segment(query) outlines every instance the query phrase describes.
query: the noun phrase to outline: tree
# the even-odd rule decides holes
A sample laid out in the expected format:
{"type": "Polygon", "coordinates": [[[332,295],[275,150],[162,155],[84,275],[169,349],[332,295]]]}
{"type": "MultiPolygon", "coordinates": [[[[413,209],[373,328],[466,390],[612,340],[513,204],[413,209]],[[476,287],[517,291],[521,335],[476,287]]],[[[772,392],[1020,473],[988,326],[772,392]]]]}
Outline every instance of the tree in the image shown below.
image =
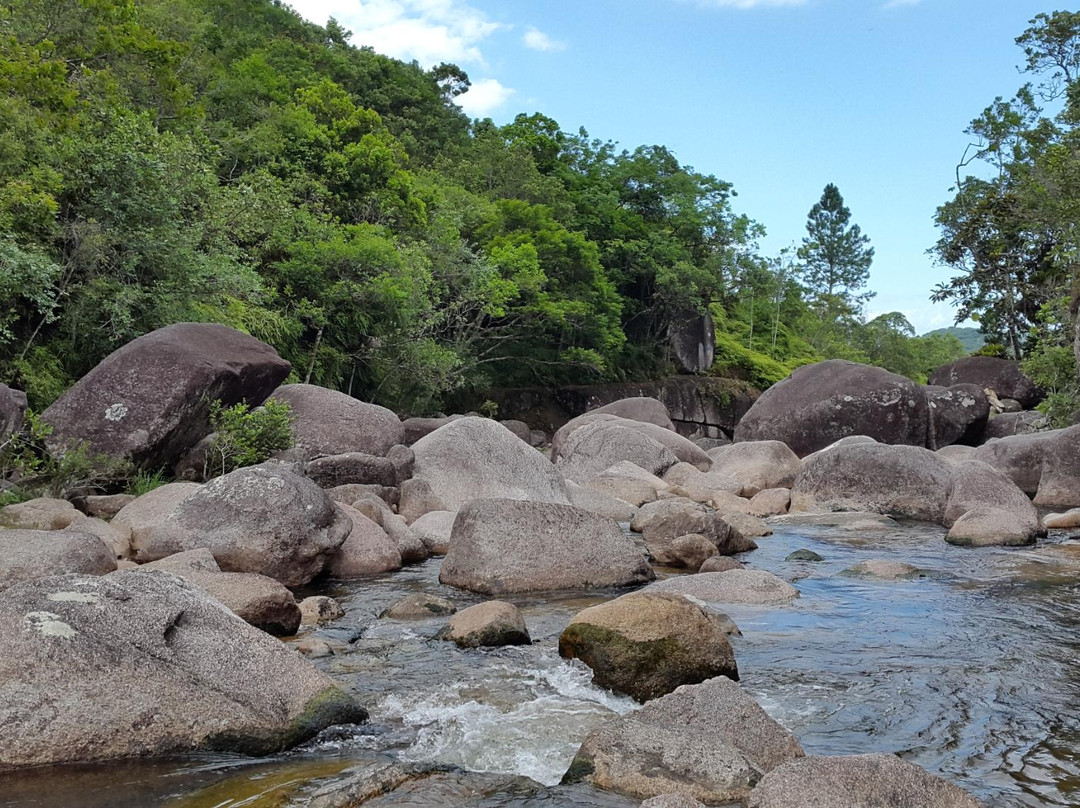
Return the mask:
{"type": "Polygon", "coordinates": [[[866,285],[874,253],[869,237],[863,234],[858,226],[851,223],[851,215],[837,187],[830,183],[825,187],[822,197],[809,212],[806,227],[807,233],[797,254],[802,263],[801,274],[804,282],[817,301],[821,314],[834,316],[857,312],[865,301],[874,296],[872,292],[858,292],[866,285]]]}

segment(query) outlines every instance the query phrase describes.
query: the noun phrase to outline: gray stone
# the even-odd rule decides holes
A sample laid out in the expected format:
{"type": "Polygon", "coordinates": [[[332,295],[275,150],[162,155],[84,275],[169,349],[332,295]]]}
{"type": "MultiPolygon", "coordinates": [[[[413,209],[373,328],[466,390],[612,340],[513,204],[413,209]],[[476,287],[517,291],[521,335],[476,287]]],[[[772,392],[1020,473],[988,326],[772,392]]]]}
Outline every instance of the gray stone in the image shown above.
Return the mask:
{"type": "Polygon", "coordinates": [[[664,794],[644,801],[640,808],[705,808],[704,804],[699,801],[685,795],[675,794],[664,794]]]}
{"type": "Polygon", "coordinates": [[[669,485],[657,476],[628,461],[621,461],[581,484],[585,488],[614,496],[636,507],[657,500],[659,493],[668,489],[669,485]]]}
{"type": "Polygon", "coordinates": [[[68,500],[42,497],[0,508],[0,527],[33,530],[60,530],[67,527],[81,515],[68,500]]]}
{"type": "Polygon", "coordinates": [[[1080,508],[1075,508],[1063,513],[1054,513],[1046,515],[1043,520],[1044,526],[1048,529],[1068,529],[1080,527],[1080,508]]]}
{"type": "Polygon", "coordinates": [[[667,407],[656,398],[646,397],[631,397],[618,400],[590,410],[591,413],[602,413],[640,422],[652,424],[675,432],[675,427],[672,421],[667,407]]]}
{"type": "Polygon", "coordinates": [[[4,441],[13,434],[21,430],[27,406],[27,398],[24,392],[11,388],[4,384],[0,383],[0,442],[4,441]]]}
{"type": "Polygon", "coordinates": [[[724,625],[714,613],[682,596],[662,593],[635,592],[579,612],[559,637],[559,654],[565,658],[579,659],[593,670],[593,683],[629,695],[641,703],[665,695],[682,685],[699,683],[716,676],[738,679],[737,665],[724,625]]]}
{"type": "Polygon", "coordinates": [[[679,372],[691,374],[705,373],[712,367],[715,357],[715,331],[711,315],[707,310],[704,314],[691,310],[675,316],[669,324],[668,337],[672,357],[679,372]]]}
{"type": "Polygon", "coordinates": [[[777,515],[787,514],[791,500],[791,491],[786,488],[771,488],[761,490],[750,499],[748,512],[761,518],[777,515]]]}
{"type": "Polygon", "coordinates": [[[329,725],[363,720],[367,715],[332,681],[276,639],[248,625],[196,587],[169,573],[138,570],[98,578],[74,575],[43,578],[0,592],[0,633],[5,647],[0,663],[0,768],[181,755],[196,752],[264,754],[283,750],[310,737],[329,725]]]}
{"type": "Polygon", "coordinates": [[[423,515],[410,525],[415,535],[419,537],[430,554],[445,555],[449,548],[453,525],[456,517],[455,512],[445,511],[432,511],[423,515]]]}
{"type": "Polygon", "coordinates": [[[981,441],[990,412],[990,405],[988,397],[979,386],[971,384],[959,384],[949,387],[927,386],[925,390],[929,409],[929,427],[927,447],[933,450],[952,444],[975,445],[981,441]]]}
{"type": "Polygon", "coordinates": [[[972,384],[983,390],[990,389],[1000,398],[1010,398],[1019,401],[1025,409],[1033,409],[1043,398],[1043,394],[1023,372],[1018,361],[988,356],[967,356],[942,366],[932,373],[929,380],[930,384],[947,387],[960,384],[972,384]]]}
{"type": "Polygon", "coordinates": [[[990,506],[980,506],[968,510],[953,523],[946,537],[947,542],[954,545],[975,547],[992,546],[1023,546],[1035,543],[1035,533],[1028,518],[1014,511],[990,506]]]}
{"type": "Polygon", "coordinates": [[[271,397],[289,404],[293,411],[293,431],[296,448],[303,449],[311,458],[355,452],[384,457],[391,447],[404,442],[404,430],[398,417],[391,411],[383,407],[361,401],[341,392],[308,384],[287,384],[276,389],[271,397]]]}
{"type": "Polygon", "coordinates": [[[989,508],[1002,510],[1011,514],[1009,525],[1019,525],[1025,540],[1019,543],[1032,543],[1041,530],[1038,512],[1025,494],[1005,474],[979,461],[971,460],[954,463],[943,523],[945,527],[951,527],[965,514],[977,508],[989,508]]]}
{"type": "Polygon", "coordinates": [[[942,523],[952,468],[947,461],[927,449],[910,446],[875,444],[859,444],[837,448],[805,461],[792,490],[791,511],[865,511],[942,523]]]}
{"type": "Polygon", "coordinates": [[[732,445],[710,450],[709,455],[713,462],[713,471],[735,480],[741,485],[741,491],[734,492],[746,497],[751,497],[763,490],[778,488],[791,488],[802,464],[798,456],[784,443],[774,440],[736,442],[732,445]]]}
{"type": "Polygon", "coordinates": [[[980,808],[980,802],[961,789],[913,764],[884,753],[835,757],[813,756],[789,761],[768,772],[749,795],[748,808],[910,808],[980,808]]]}
{"type": "Polygon", "coordinates": [[[729,555],[754,549],[757,544],[733,532],[729,524],[717,514],[704,506],[685,499],[667,499],[644,505],[638,512],[631,524],[631,529],[641,533],[650,553],[660,564],[669,564],[677,560],[678,554],[673,551],[672,545],[677,538],[691,534],[700,534],[712,543],[720,554],[729,555]]]}
{"type": "Polygon", "coordinates": [[[681,594],[709,603],[768,605],[778,605],[787,603],[799,597],[799,590],[770,572],[743,568],[726,571],[677,576],[653,583],[644,591],[667,592],[681,594]]]}
{"type": "Polygon", "coordinates": [[[530,445],[533,445],[531,431],[530,427],[525,423],[519,420],[510,419],[508,420],[500,420],[499,423],[510,431],[520,439],[530,445]]]}
{"type": "Polygon", "coordinates": [[[90,452],[126,458],[146,468],[172,467],[183,454],[210,432],[209,409],[214,400],[228,406],[241,402],[258,407],[289,373],[292,367],[267,344],[233,329],[217,324],[179,323],[143,335],[109,355],[46,410],[41,417],[53,430],[47,444],[56,453],[84,442],[90,452]]]}
{"type": "Polygon", "coordinates": [[[115,525],[99,519],[88,517],[81,514],[64,530],[75,530],[93,535],[100,539],[111,551],[117,561],[130,558],[131,554],[130,537],[130,530],[123,524],[115,525]]]}
{"type": "Polygon", "coordinates": [[[821,562],[825,560],[822,556],[817,553],[807,549],[799,549],[786,556],[785,561],[790,562],[821,562]]]}
{"type": "Polygon", "coordinates": [[[842,574],[858,577],[868,577],[889,580],[901,580],[920,576],[920,570],[915,566],[902,562],[880,559],[871,559],[859,563],[846,570],[842,574]]]}
{"type": "Polygon", "coordinates": [[[612,720],[589,732],[563,781],[584,782],[640,799],[676,792],[712,804],[742,803],[763,774],[792,759],[803,756],[803,750],[793,735],[769,717],[736,683],[723,676],[699,684],[682,686],[666,696],[647,702],[642,709],[612,720]]]}
{"type": "Polygon", "coordinates": [[[392,508],[398,505],[400,498],[400,492],[398,488],[379,485],[349,484],[332,487],[326,490],[331,499],[335,502],[351,505],[355,502],[373,494],[392,508]]]}
{"type": "Polygon", "coordinates": [[[432,485],[425,480],[411,479],[401,484],[399,496],[398,513],[411,525],[422,516],[433,511],[445,511],[447,508],[441,497],[436,494],[432,485]]]}
{"type": "Polygon", "coordinates": [[[400,484],[394,466],[389,458],[371,455],[358,452],[322,456],[307,463],[305,467],[305,474],[323,488],[331,488],[347,485],[375,485],[383,487],[393,487],[400,484]]]}
{"type": "Polygon", "coordinates": [[[413,482],[420,479],[444,507],[431,509],[458,511],[468,501],[484,498],[497,498],[568,504],[564,482],[554,465],[542,454],[519,439],[497,422],[482,418],[466,417],[451,422],[413,444],[416,460],[413,482]]]}
{"type": "Polygon", "coordinates": [[[403,564],[419,563],[427,559],[430,553],[422,538],[412,530],[402,517],[394,513],[390,507],[380,498],[366,493],[353,502],[352,506],[380,526],[388,535],[399,551],[403,564]]]}
{"type": "Polygon", "coordinates": [[[783,441],[801,458],[821,449],[848,435],[868,435],[884,443],[926,446],[929,418],[926,396],[920,386],[906,378],[879,368],[841,360],[829,360],[798,368],[786,379],[772,386],[754,404],[738,424],[734,441],[773,440],[783,441]]]}
{"type": "Polygon", "coordinates": [[[327,596],[312,596],[302,600],[298,605],[301,613],[301,625],[318,625],[324,623],[331,622],[344,616],[344,610],[336,600],[327,596]]]}
{"type": "Polygon", "coordinates": [[[1024,411],[1015,413],[1004,413],[992,416],[987,423],[983,435],[984,439],[1001,438],[1017,435],[1031,434],[1051,430],[1051,422],[1045,414],[1037,411],[1024,411]]]}
{"type": "Polygon", "coordinates": [[[112,495],[92,495],[85,498],[86,511],[89,516],[104,519],[110,519],[117,515],[122,508],[134,501],[136,497],[130,494],[116,494],[112,495]]]}
{"type": "Polygon", "coordinates": [[[148,541],[153,530],[163,523],[176,509],[181,502],[201,488],[201,484],[190,482],[180,482],[162,485],[134,499],[122,507],[113,518],[110,524],[117,527],[123,526],[129,532],[129,542],[143,544],[148,541]]]}
{"type": "Polygon", "coordinates": [[[571,504],[582,509],[619,522],[630,522],[638,511],[633,505],[611,494],[583,487],[571,481],[567,481],[566,486],[571,504]]]}
{"type": "Polygon", "coordinates": [[[511,645],[529,645],[531,641],[525,622],[516,606],[502,601],[489,601],[463,609],[452,616],[447,627],[439,633],[438,638],[453,641],[461,648],[492,647],[511,645]]]}
{"type": "Polygon", "coordinates": [[[382,611],[378,617],[382,618],[399,619],[423,619],[440,616],[448,616],[457,612],[457,606],[447,599],[425,593],[414,593],[398,600],[382,611]]]}
{"type": "Polygon", "coordinates": [[[837,528],[854,531],[876,531],[900,529],[901,525],[890,517],[875,513],[859,512],[834,512],[818,513],[802,512],[792,513],[769,518],[769,524],[794,525],[837,528]]]}
{"type": "Polygon", "coordinates": [[[77,531],[51,531],[23,529],[0,529],[0,591],[25,581],[65,573],[81,573],[89,575],[104,575],[116,569],[115,553],[95,535],[77,531]]]}
{"type": "Polygon", "coordinates": [[[402,441],[406,446],[411,446],[420,439],[455,420],[465,417],[461,415],[452,415],[447,417],[431,418],[409,418],[402,421],[403,437],[402,441]]]}
{"type": "MultiPolygon", "coordinates": [[[[203,485],[181,501],[143,536],[133,528],[132,543],[135,560],[145,563],[176,553],[201,548],[209,549],[222,570],[233,572],[254,572],[274,578],[287,586],[303,585],[322,572],[328,560],[349,536],[350,523],[325,492],[308,479],[294,473],[286,466],[268,463],[237,470],[203,485]]],[[[138,500],[127,508],[135,508],[138,500]]]]}
{"type": "Polygon", "coordinates": [[[288,636],[295,633],[301,622],[301,612],[291,592],[276,580],[259,574],[222,572],[208,549],[198,549],[169,556],[161,560],[144,565],[143,570],[161,570],[178,575],[223,604],[247,623],[276,636],[288,636]]]}
{"type": "Polygon", "coordinates": [[[662,474],[669,468],[679,462],[679,458],[669,448],[638,428],[637,423],[608,416],[604,420],[596,419],[574,430],[561,445],[556,464],[559,472],[568,479],[582,484],[618,463],[628,461],[652,474],[662,474]]]}
{"type": "Polygon", "coordinates": [[[641,552],[613,521],[567,505],[492,499],[472,501],[461,510],[454,524],[449,550],[442,564],[440,579],[442,583],[488,594],[642,584],[653,579],[654,574],[641,552]]]}
{"type": "Polygon", "coordinates": [[[383,573],[400,569],[402,565],[401,554],[397,546],[382,527],[357,510],[348,505],[338,504],[338,508],[352,524],[345,541],[330,556],[325,568],[328,575],[334,578],[349,579],[383,573]]]}
{"type": "Polygon", "coordinates": [[[744,568],[743,564],[728,556],[715,555],[705,560],[698,569],[698,573],[717,572],[725,572],[731,570],[744,568]]]}

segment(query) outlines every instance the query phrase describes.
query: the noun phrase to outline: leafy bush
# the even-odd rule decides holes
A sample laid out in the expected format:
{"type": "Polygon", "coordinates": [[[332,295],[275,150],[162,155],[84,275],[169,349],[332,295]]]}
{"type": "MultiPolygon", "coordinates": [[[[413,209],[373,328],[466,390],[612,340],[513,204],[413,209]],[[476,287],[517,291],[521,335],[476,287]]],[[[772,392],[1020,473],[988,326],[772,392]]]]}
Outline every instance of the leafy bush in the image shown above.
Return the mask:
{"type": "Polygon", "coordinates": [[[1080,408],[1080,378],[1075,355],[1071,348],[1058,345],[1043,345],[1027,359],[1023,361],[1022,368],[1035,384],[1046,393],[1046,399],[1036,408],[1048,416],[1053,427],[1058,428],[1072,425],[1072,415],[1080,408]]]}
{"type": "Polygon", "coordinates": [[[1006,358],[1007,354],[1005,346],[994,342],[988,342],[977,350],[972,352],[971,356],[988,356],[1000,358],[1006,358]]]}
{"type": "Polygon", "coordinates": [[[204,465],[204,475],[207,479],[227,473],[239,468],[264,462],[276,452],[293,446],[292,421],[292,409],[287,403],[271,399],[262,406],[253,410],[245,403],[239,403],[230,407],[223,407],[219,401],[211,404],[211,424],[216,434],[208,448],[204,465]]]}
{"type": "Polygon", "coordinates": [[[763,390],[790,375],[793,367],[740,344],[734,336],[726,333],[718,332],[716,336],[716,356],[714,364],[710,370],[711,375],[732,377],[745,380],[763,390]]]}

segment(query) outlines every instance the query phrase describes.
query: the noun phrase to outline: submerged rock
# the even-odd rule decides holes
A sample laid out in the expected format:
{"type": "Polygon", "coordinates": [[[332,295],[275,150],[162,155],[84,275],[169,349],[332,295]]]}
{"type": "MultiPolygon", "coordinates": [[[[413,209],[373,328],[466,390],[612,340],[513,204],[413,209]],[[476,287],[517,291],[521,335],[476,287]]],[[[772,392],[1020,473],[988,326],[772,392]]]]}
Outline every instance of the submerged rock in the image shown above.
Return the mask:
{"type": "Polygon", "coordinates": [[[879,559],[871,559],[857,564],[841,573],[846,575],[868,577],[892,580],[908,579],[918,577],[921,571],[916,567],[908,563],[879,559]]]}
{"type": "Polygon", "coordinates": [[[799,597],[798,590],[777,576],[765,571],[741,568],[720,572],[702,573],[673,577],[652,584],[644,591],[655,592],[671,592],[693,597],[708,603],[739,603],[765,605],[777,605],[787,603],[799,597]]]}
{"type": "Polygon", "coordinates": [[[825,560],[822,556],[817,553],[807,549],[799,549],[789,554],[784,560],[788,562],[821,562],[825,560]]]}
{"type": "Polygon", "coordinates": [[[332,724],[363,721],[367,714],[329,679],[279,641],[243,622],[200,590],[172,574],[137,570],[99,578],[74,575],[50,577],[25,583],[0,593],[0,633],[5,649],[0,666],[0,769],[63,763],[185,754],[198,751],[264,754],[288,748],[332,724]]]}
{"type": "Polygon", "coordinates": [[[834,757],[814,756],[791,760],[775,768],[765,775],[749,796],[748,808],[891,808],[980,808],[980,802],[961,789],[915,765],[891,755],[868,754],[834,757]]]}
{"type": "Polygon", "coordinates": [[[298,605],[301,613],[301,625],[316,625],[333,621],[346,615],[344,610],[336,600],[327,596],[312,596],[302,600],[298,605]]]}
{"type": "Polygon", "coordinates": [[[447,599],[425,593],[414,593],[398,600],[382,611],[378,617],[382,618],[399,619],[422,619],[440,616],[453,615],[457,610],[457,606],[447,599]]]}
{"type": "Polygon", "coordinates": [[[515,605],[501,601],[488,601],[462,610],[452,616],[448,625],[439,633],[438,638],[455,642],[459,647],[467,648],[530,644],[531,640],[523,617],[515,605]]]}
{"type": "Polygon", "coordinates": [[[738,680],[738,671],[733,651],[727,639],[727,628],[718,615],[680,595],[638,592],[580,611],[559,637],[559,652],[561,656],[582,661],[592,669],[594,684],[629,695],[641,703],[659,697],[685,684],[697,684],[716,675],[738,680]]]}
{"type": "Polygon", "coordinates": [[[449,550],[442,564],[440,579],[442,583],[488,594],[642,584],[653,579],[654,573],[642,554],[613,521],[567,505],[492,499],[472,501],[461,510],[454,524],[449,550]]]}
{"type": "Polygon", "coordinates": [[[682,794],[713,805],[744,801],[763,774],[804,753],[795,737],[771,718],[737,684],[723,676],[699,684],[682,686],[669,694],[646,703],[641,710],[613,720],[588,733],[563,782],[588,782],[598,787],[642,799],[665,794],[682,794]]]}

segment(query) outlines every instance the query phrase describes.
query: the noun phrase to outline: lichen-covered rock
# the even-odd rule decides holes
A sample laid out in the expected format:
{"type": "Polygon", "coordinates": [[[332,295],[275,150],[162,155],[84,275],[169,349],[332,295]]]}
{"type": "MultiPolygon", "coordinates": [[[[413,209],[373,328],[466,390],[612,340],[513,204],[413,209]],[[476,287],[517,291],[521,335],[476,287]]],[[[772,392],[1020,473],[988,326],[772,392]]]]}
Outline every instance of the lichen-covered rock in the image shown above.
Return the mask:
{"type": "Polygon", "coordinates": [[[654,579],[653,571],[639,550],[613,521],[567,505],[509,500],[490,499],[470,501],[459,513],[453,527],[449,550],[443,561],[439,579],[442,583],[486,594],[635,585],[654,579]]]}
{"type": "Polygon", "coordinates": [[[241,402],[258,407],[289,373],[291,368],[269,345],[224,325],[180,322],[141,336],[111,354],[66,392],[42,414],[42,420],[53,428],[47,444],[56,452],[85,442],[90,452],[125,458],[148,468],[172,467],[188,449],[210,432],[209,411],[212,402],[219,401],[226,407],[241,402]]]}
{"type": "Polygon", "coordinates": [[[43,497],[34,499],[0,508],[0,527],[31,530],[60,530],[67,527],[82,514],[67,500],[43,497]]]}
{"type": "Polygon", "coordinates": [[[798,456],[784,443],[774,440],[757,440],[740,442],[710,450],[709,455],[713,461],[713,472],[735,480],[740,484],[740,490],[735,492],[745,497],[751,497],[763,490],[778,488],[791,488],[802,464],[798,456]]]}
{"type": "Polygon", "coordinates": [[[274,636],[288,636],[294,634],[301,624],[301,612],[291,592],[276,580],[259,574],[222,572],[208,549],[198,549],[173,555],[142,566],[144,570],[158,569],[178,575],[223,604],[244,621],[274,636]]]}
{"type": "Polygon", "coordinates": [[[993,438],[1000,438],[1049,431],[1052,427],[1050,420],[1045,414],[1037,411],[1024,411],[1012,413],[1001,413],[990,417],[984,429],[983,436],[984,440],[988,441],[993,438]]]}
{"type": "Polygon", "coordinates": [[[699,684],[682,686],[666,696],[647,702],[642,709],[610,721],[588,733],[563,782],[584,782],[641,799],[671,793],[692,797],[708,804],[742,803],[763,775],[791,759],[803,756],[803,750],[793,735],[768,716],[736,683],[725,677],[717,677],[699,684]]]}
{"type": "Polygon", "coordinates": [[[999,399],[1004,398],[1016,399],[1025,409],[1032,409],[1043,400],[1043,394],[1023,372],[1018,361],[988,356],[966,356],[942,366],[930,374],[929,384],[947,387],[962,384],[972,384],[982,390],[991,389],[999,399]]]}
{"type": "Polygon", "coordinates": [[[802,458],[847,436],[864,434],[884,443],[918,446],[926,446],[929,419],[927,399],[922,389],[909,379],[876,367],[840,360],[830,360],[797,368],[788,378],[772,386],[754,404],[738,424],[735,433],[735,442],[770,440],[782,441],[802,458]]]}
{"type": "Polygon", "coordinates": [[[523,617],[515,605],[502,601],[489,601],[469,607],[454,614],[446,628],[439,633],[438,638],[453,641],[461,648],[492,647],[511,645],[526,645],[532,643],[523,617]]]}
{"type": "Polygon", "coordinates": [[[559,637],[559,652],[562,657],[580,659],[593,670],[593,683],[630,696],[641,702],[660,697],[685,684],[696,684],[716,676],[738,679],[737,665],[724,626],[717,615],[682,596],[638,591],[579,612],[559,637]]]}
{"type": "Polygon", "coordinates": [[[640,808],[705,808],[704,804],[697,800],[685,795],[675,794],[664,794],[644,801],[640,808]]]}
{"type": "Polygon", "coordinates": [[[675,593],[696,598],[707,603],[738,603],[758,605],[775,605],[786,604],[800,596],[797,589],[775,575],[766,571],[741,568],[722,572],[713,572],[677,576],[653,583],[644,591],[675,593]]]}
{"type": "Polygon", "coordinates": [[[913,764],[891,755],[878,754],[832,757],[814,756],[791,760],[768,772],[749,795],[748,808],[890,808],[980,808],[980,802],[963,790],[913,764]]]}
{"type": "Polygon", "coordinates": [[[0,726],[0,769],[68,763],[187,754],[195,751],[261,754],[279,751],[312,736],[328,725],[361,721],[367,716],[332,681],[276,639],[248,625],[197,588],[170,573],[136,570],[98,578],[74,575],[51,577],[24,583],[0,593],[0,726]]]}
{"type": "Polygon", "coordinates": [[[401,554],[397,546],[382,527],[359,511],[347,505],[339,504],[338,508],[350,522],[351,526],[346,539],[330,556],[325,567],[327,574],[334,578],[347,579],[379,574],[400,569],[402,565],[401,554]]]}
{"type": "MultiPolygon", "coordinates": [[[[274,578],[287,586],[303,585],[322,572],[327,562],[349,535],[350,522],[325,492],[308,479],[279,464],[268,463],[237,470],[198,487],[142,535],[133,528],[132,543],[135,560],[144,563],[177,553],[200,548],[208,548],[223,571],[254,572],[274,578]]],[[[140,504],[138,500],[127,508],[140,504]]]]}
{"type": "Polygon", "coordinates": [[[0,591],[25,581],[65,573],[80,573],[88,575],[104,575],[117,569],[116,558],[112,549],[96,536],[88,532],[16,529],[0,529],[0,591]]]}
{"type": "Polygon", "coordinates": [[[832,511],[864,511],[942,523],[953,466],[934,452],[913,446],[893,446],[882,444],[857,444],[833,449],[806,460],[793,486],[791,510],[815,512],[832,511]]]}
{"type": "Polygon", "coordinates": [[[331,622],[344,616],[345,612],[338,602],[329,596],[312,596],[302,600],[298,605],[301,613],[301,625],[318,625],[324,623],[331,622]]]}
{"type": "Polygon", "coordinates": [[[401,422],[393,412],[383,407],[361,401],[341,392],[309,384],[286,384],[274,390],[272,398],[289,404],[293,413],[292,429],[296,448],[303,449],[311,458],[357,452],[377,456],[385,456],[391,447],[404,442],[404,431],[401,422]]]}
{"type": "Polygon", "coordinates": [[[452,421],[416,442],[412,447],[416,458],[413,481],[419,480],[426,484],[426,488],[443,506],[437,510],[456,511],[473,499],[496,498],[568,504],[564,482],[554,465],[541,453],[519,439],[503,426],[492,420],[476,417],[466,417],[452,421]]]}
{"type": "Polygon", "coordinates": [[[389,458],[357,452],[322,456],[307,463],[304,470],[306,475],[323,488],[333,488],[339,486],[356,484],[392,487],[400,484],[394,465],[389,458]]]}

